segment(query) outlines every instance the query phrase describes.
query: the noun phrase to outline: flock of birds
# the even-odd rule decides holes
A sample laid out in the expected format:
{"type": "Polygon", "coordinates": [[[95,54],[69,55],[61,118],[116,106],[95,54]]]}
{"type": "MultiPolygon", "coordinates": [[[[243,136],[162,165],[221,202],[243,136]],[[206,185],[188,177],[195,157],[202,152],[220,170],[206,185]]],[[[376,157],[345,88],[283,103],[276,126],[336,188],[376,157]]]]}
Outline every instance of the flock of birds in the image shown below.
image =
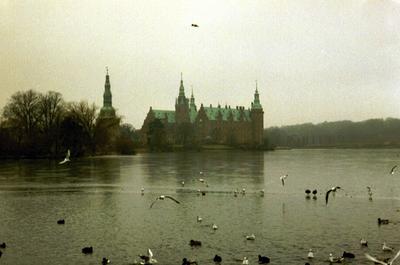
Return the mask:
{"type": "MultiPolygon", "coordinates": [[[[396,259],[400,256],[400,250],[391,258],[387,258],[381,260],[365,252],[365,257],[376,264],[388,265],[392,265],[396,259]]],[[[138,262],[136,260],[133,264],[148,265],[159,263],[154,257],[152,250],[148,248],[147,255],[138,255],[142,261],[138,262]]],[[[346,259],[351,259],[355,257],[354,254],[345,251],[341,257],[334,257],[331,253],[328,258],[328,262],[333,263],[341,263],[346,259]]],[[[167,199],[179,205],[180,201],[169,195],[158,195],[150,205],[150,210],[158,201],[163,201],[167,199]]],[[[339,186],[335,186],[326,191],[325,198],[326,205],[328,205],[329,197],[331,194],[335,194],[339,190],[344,190],[339,186]]],[[[258,264],[267,264],[270,262],[270,258],[266,256],[258,255],[258,264]]],[[[199,247],[202,245],[201,241],[191,239],[188,244],[192,247],[199,247]]],[[[315,189],[312,191],[308,189],[305,191],[307,200],[312,192],[314,200],[319,192],[315,189]]],[[[82,248],[82,254],[93,254],[93,247],[90,246],[82,248]]],[[[70,150],[67,151],[65,159],[58,163],[61,165],[70,162],[70,150]]],[[[384,242],[382,246],[382,251],[387,252],[392,252],[395,250],[390,247],[384,242]]],[[[204,172],[199,172],[201,177],[197,180],[208,187],[208,183],[204,178],[204,172]]],[[[197,262],[184,258],[182,260],[182,265],[198,264],[197,262]]],[[[284,187],[288,177],[288,173],[280,177],[281,184],[284,187]]],[[[246,194],[246,190],[244,187],[241,192],[237,189],[233,191],[235,198],[240,192],[243,196],[246,194]]],[[[218,255],[214,255],[213,261],[218,264],[222,262],[222,257],[218,255]]],[[[386,224],[390,223],[388,219],[384,219],[378,218],[378,225],[386,224]]],[[[306,257],[311,260],[315,257],[313,250],[311,248],[306,257]]],[[[246,240],[255,240],[255,234],[245,235],[246,240]]],[[[364,238],[360,240],[361,246],[368,247],[368,242],[364,238]]],[[[372,191],[371,187],[367,186],[368,195],[370,200],[372,200],[372,191]]],[[[249,264],[249,260],[247,256],[239,260],[244,264],[249,264]]],[[[109,259],[103,256],[102,265],[110,263],[109,259]]],[[[397,168],[397,164],[390,169],[390,174],[393,175],[397,168]]],[[[65,224],[65,219],[59,219],[56,224],[63,225],[65,224]]],[[[206,195],[205,191],[198,189],[198,195],[206,195]]],[[[197,215],[196,219],[198,223],[202,222],[203,218],[197,215]]],[[[214,231],[219,228],[214,222],[211,227],[214,231]]],[[[0,249],[4,249],[6,248],[6,243],[0,243],[0,249]]],[[[261,190],[259,195],[264,196],[265,191],[261,190]]],[[[145,194],[144,188],[141,188],[141,195],[145,194]]],[[[180,185],[184,186],[186,182],[182,181],[180,185]]],[[[4,253],[0,250],[0,258],[4,253]]],[[[308,262],[304,265],[310,265],[308,262]]]]}

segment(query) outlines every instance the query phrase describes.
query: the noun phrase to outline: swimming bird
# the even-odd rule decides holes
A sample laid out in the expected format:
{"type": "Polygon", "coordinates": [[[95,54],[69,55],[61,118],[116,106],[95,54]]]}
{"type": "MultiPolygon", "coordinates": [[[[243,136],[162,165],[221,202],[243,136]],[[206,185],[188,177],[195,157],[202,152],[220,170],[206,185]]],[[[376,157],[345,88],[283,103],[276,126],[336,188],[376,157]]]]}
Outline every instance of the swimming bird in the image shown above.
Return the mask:
{"type": "Polygon", "coordinates": [[[66,156],[63,161],[59,162],[60,166],[62,164],[68,163],[66,162],[70,162],[70,151],[68,148],[66,156]]]}
{"type": "Polygon", "coordinates": [[[196,24],[191,24],[192,27],[200,27],[196,24]]]}
{"type": "Polygon", "coordinates": [[[258,263],[261,264],[266,264],[270,263],[270,258],[266,256],[264,256],[258,255],[258,263]]]}
{"type": "Polygon", "coordinates": [[[392,265],[395,260],[400,256],[400,251],[398,251],[396,255],[391,259],[390,259],[387,261],[381,261],[377,259],[374,257],[373,257],[367,253],[365,253],[365,257],[370,260],[374,262],[376,264],[388,265],[392,265]]]}
{"type": "Polygon", "coordinates": [[[314,201],[316,198],[317,200],[317,190],[315,189],[312,191],[314,201]]]}
{"type": "Polygon", "coordinates": [[[342,188],[338,186],[334,186],[336,187],[333,187],[329,190],[326,192],[326,206],[328,203],[329,195],[331,192],[335,192],[339,189],[340,189],[342,188]]]}
{"type": "Polygon", "coordinates": [[[105,265],[110,263],[110,260],[104,257],[103,257],[102,261],[102,265],[105,265]]]}
{"type": "Polygon", "coordinates": [[[362,238],[360,241],[361,246],[363,246],[367,247],[368,245],[368,243],[366,239],[362,238]]]}
{"type": "Polygon", "coordinates": [[[378,218],[377,221],[378,221],[378,225],[387,224],[389,224],[389,220],[388,219],[384,219],[378,218]]]}
{"type": "Polygon", "coordinates": [[[398,165],[396,165],[392,167],[390,171],[390,175],[391,173],[393,175],[394,174],[396,169],[398,165]]]}
{"type": "Polygon", "coordinates": [[[87,254],[92,254],[93,252],[93,247],[85,247],[83,248],[82,249],[82,253],[87,254]]]}
{"type": "Polygon", "coordinates": [[[314,258],[314,254],[312,250],[313,249],[309,249],[309,251],[307,257],[310,259],[314,258]]]}
{"type": "Polygon", "coordinates": [[[202,222],[202,218],[199,216],[197,216],[197,222],[202,222]]]}
{"type": "Polygon", "coordinates": [[[213,260],[215,263],[219,263],[222,262],[222,257],[218,255],[215,255],[213,259],[213,260]]]}
{"type": "Polygon", "coordinates": [[[57,224],[65,224],[65,220],[63,219],[61,219],[57,221],[57,224]]]}
{"type": "Polygon", "coordinates": [[[310,199],[310,195],[311,191],[308,189],[305,190],[306,195],[306,199],[310,199]]]}
{"type": "Polygon", "coordinates": [[[387,245],[385,241],[382,246],[382,250],[385,251],[391,252],[395,250],[394,249],[388,246],[387,245]]]}
{"type": "Polygon", "coordinates": [[[165,200],[163,199],[167,198],[177,203],[178,204],[180,204],[180,202],[172,197],[168,195],[160,195],[160,196],[156,198],[156,199],[150,206],[151,209],[153,205],[159,200],[165,200]]]}
{"type": "Polygon", "coordinates": [[[282,183],[282,187],[283,186],[285,185],[285,181],[288,176],[288,174],[286,174],[282,176],[281,175],[280,179],[282,183]]]}
{"type": "Polygon", "coordinates": [[[241,194],[244,195],[245,195],[246,191],[245,187],[244,189],[243,187],[242,190],[241,194]]]}
{"type": "Polygon", "coordinates": [[[141,195],[144,195],[144,188],[142,186],[141,191],[141,195]]]}
{"type": "Polygon", "coordinates": [[[329,262],[332,263],[340,263],[345,259],[342,257],[333,257],[332,253],[330,253],[329,256],[329,262]]]}
{"type": "Polygon", "coordinates": [[[344,251],[342,255],[343,258],[355,258],[355,255],[352,253],[344,251]]]}
{"type": "Polygon", "coordinates": [[[217,230],[218,228],[219,227],[215,224],[213,224],[212,227],[213,230],[217,230]]]}
{"type": "Polygon", "coordinates": [[[245,258],[244,256],[242,264],[244,265],[248,265],[249,263],[249,262],[246,256],[245,258]]]}
{"type": "Polygon", "coordinates": [[[3,242],[0,244],[0,248],[5,249],[6,248],[6,244],[7,243],[3,242]]]}
{"type": "Polygon", "coordinates": [[[369,196],[369,200],[372,200],[372,195],[373,195],[371,187],[367,186],[366,189],[367,187],[367,191],[369,196]]]}
{"type": "Polygon", "coordinates": [[[246,238],[248,240],[255,240],[255,235],[253,234],[249,235],[247,235],[246,238]]]}
{"type": "Polygon", "coordinates": [[[184,187],[185,183],[183,180],[181,183],[182,187],[184,187]]]}
{"type": "Polygon", "coordinates": [[[202,245],[201,241],[194,240],[190,240],[189,245],[193,247],[194,246],[201,246],[202,245]]]}

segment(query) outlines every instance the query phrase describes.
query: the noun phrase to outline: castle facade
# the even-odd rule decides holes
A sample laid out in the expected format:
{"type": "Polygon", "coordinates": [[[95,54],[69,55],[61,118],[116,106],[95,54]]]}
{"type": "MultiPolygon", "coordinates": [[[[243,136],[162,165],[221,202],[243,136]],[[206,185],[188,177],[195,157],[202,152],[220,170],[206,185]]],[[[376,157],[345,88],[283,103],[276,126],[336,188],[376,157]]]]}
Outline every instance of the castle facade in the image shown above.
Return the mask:
{"type": "Polygon", "coordinates": [[[263,143],[263,116],[264,112],[260,101],[257,86],[256,87],[253,101],[250,108],[246,108],[242,106],[231,107],[226,105],[213,107],[212,105],[204,106],[202,103],[199,108],[196,106],[193,91],[190,99],[185,96],[185,91],[182,79],[180,80],[179,94],[175,102],[175,110],[161,110],[150,107],[141,129],[142,141],[145,144],[151,142],[151,123],[158,119],[162,124],[166,140],[168,144],[187,144],[188,142],[199,145],[208,144],[219,144],[237,146],[245,146],[255,148],[260,147],[263,143]]]}

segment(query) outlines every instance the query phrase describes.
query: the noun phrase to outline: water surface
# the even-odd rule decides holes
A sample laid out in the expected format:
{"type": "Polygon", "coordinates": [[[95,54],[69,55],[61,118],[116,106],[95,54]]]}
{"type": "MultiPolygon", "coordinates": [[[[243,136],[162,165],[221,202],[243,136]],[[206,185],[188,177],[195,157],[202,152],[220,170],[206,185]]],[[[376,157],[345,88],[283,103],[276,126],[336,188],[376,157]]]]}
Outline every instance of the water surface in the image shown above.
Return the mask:
{"type": "Polygon", "coordinates": [[[200,264],[213,264],[212,259],[216,253],[223,257],[223,264],[241,264],[240,260],[246,255],[252,264],[257,264],[257,254],[270,256],[272,264],[304,264],[309,247],[313,249],[316,257],[310,264],[327,264],[329,253],[340,255],[344,250],[353,252],[357,258],[347,263],[356,264],[373,264],[365,259],[364,252],[381,257],[391,257],[381,251],[381,245],[384,241],[396,249],[400,249],[399,225],[393,224],[377,227],[377,217],[387,218],[396,222],[400,220],[400,173],[389,175],[390,168],[399,162],[400,150],[386,150],[285,150],[265,153],[261,152],[219,151],[184,153],[142,154],[134,156],[116,156],[73,159],[70,164],[58,165],[57,161],[39,160],[0,161],[0,241],[6,242],[8,246],[0,260],[0,264],[101,264],[102,257],[107,257],[115,264],[130,264],[139,259],[137,255],[151,248],[159,264],[173,265],[180,264],[183,257],[194,259],[200,264]],[[343,188],[325,205],[325,191],[336,184],[343,188]],[[181,201],[179,205],[171,201],[158,201],[150,210],[149,205],[161,194],[170,195],[181,201]],[[318,200],[305,200],[304,189],[318,189],[318,200]],[[199,248],[191,248],[188,244],[190,239],[200,240],[204,245],[199,248]],[[81,248],[89,245],[95,249],[92,255],[81,254],[81,248]],[[369,242],[369,248],[360,248],[359,239],[364,236],[369,242]],[[246,195],[233,196],[233,190],[246,188],[246,195]],[[366,186],[371,186],[373,190],[373,200],[369,202],[366,186]],[[278,178],[284,174],[289,174],[284,188],[278,178]],[[253,233],[257,236],[255,241],[246,241],[245,236],[253,233]],[[57,219],[65,219],[66,225],[56,225],[57,219]],[[199,183],[198,178],[204,178],[210,186],[199,183]],[[206,196],[198,195],[197,189],[207,191],[206,196]],[[214,232],[211,227],[214,222],[220,228],[214,232]],[[198,215],[204,219],[202,223],[195,222],[198,215]],[[265,197],[258,195],[261,189],[265,189],[265,197]],[[143,186],[146,193],[142,196],[139,191],[143,186]]]}

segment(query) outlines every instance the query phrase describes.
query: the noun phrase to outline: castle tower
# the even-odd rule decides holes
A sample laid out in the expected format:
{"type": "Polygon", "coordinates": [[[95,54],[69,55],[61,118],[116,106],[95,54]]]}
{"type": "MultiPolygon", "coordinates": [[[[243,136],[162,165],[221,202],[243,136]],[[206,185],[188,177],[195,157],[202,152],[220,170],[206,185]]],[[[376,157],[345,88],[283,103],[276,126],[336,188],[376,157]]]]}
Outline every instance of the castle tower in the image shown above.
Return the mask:
{"type": "Polygon", "coordinates": [[[115,110],[112,106],[112,97],[111,90],[110,79],[108,71],[108,67],[106,67],[106,78],[104,88],[105,88],[103,96],[103,106],[100,111],[99,118],[114,118],[115,116],[115,110]]]}
{"type": "Polygon", "coordinates": [[[176,99],[175,108],[175,112],[176,122],[177,124],[184,123],[188,123],[190,122],[189,111],[189,102],[188,98],[185,97],[184,87],[182,77],[182,72],[181,74],[181,78],[179,92],[178,98],[176,99]]]}
{"type": "Polygon", "coordinates": [[[263,131],[264,127],[263,118],[263,114],[264,114],[262,106],[260,103],[258,89],[257,84],[257,80],[256,82],[256,88],[254,96],[254,100],[251,105],[251,111],[252,129],[253,145],[257,147],[257,146],[261,146],[263,143],[263,131]]]}

